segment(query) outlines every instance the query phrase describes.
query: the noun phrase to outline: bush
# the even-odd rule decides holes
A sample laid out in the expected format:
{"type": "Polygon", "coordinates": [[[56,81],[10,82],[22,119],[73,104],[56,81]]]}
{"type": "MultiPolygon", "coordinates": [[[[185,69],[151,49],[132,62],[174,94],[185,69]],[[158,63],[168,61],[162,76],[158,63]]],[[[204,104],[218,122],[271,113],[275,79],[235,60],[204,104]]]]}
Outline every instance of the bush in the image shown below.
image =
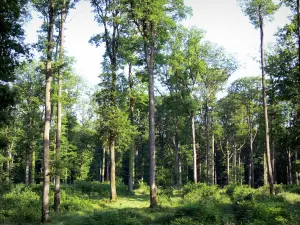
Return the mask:
{"type": "Polygon", "coordinates": [[[3,223],[8,220],[14,222],[30,222],[39,221],[41,216],[41,197],[31,190],[30,188],[23,184],[19,184],[14,187],[12,187],[10,192],[3,195],[0,200],[0,211],[1,209],[0,216],[0,222],[3,223]]]}

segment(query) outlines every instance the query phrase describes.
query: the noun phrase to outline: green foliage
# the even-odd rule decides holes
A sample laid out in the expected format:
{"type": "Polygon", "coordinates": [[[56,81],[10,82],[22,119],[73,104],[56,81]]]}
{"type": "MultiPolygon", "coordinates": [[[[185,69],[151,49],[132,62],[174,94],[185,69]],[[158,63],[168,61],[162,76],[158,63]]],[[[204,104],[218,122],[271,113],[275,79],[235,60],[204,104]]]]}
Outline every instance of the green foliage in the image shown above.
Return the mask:
{"type": "Polygon", "coordinates": [[[250,21],[255,27],[256,28],[258,28],[260,23],[259,20],[259,7],[261,7],[261,9],[262,17],[266,19],[264,20],[270,20],[274,19],[272,17],[276,11],[279,7],[279,5],[275,4],[274,4],[273,0],[238,0],[239,3],[245,15],[249,17],[250,21]]]}
{"type": "Polygon", "coordinates": [[[6,224],[8,220],[14,223],[23,222],[32,222],[40,220],[40,210],[39,210],[41,203],[41,197],[29,187],[28,187],[23,184],[19,184],[11,187],[10,191],[5,193],[1,195],[0,200],[0,223],[6,224]]]}

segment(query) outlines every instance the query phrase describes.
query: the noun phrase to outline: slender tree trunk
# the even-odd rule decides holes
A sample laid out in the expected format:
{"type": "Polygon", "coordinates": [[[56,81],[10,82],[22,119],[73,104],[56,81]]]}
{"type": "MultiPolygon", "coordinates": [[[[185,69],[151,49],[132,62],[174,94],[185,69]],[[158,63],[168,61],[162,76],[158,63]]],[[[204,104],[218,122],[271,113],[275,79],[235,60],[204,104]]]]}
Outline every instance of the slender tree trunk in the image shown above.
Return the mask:
{"type": "MultiPolygon", "coordinates": [[[[129,159],[129,173],[128,188],[129,192],[133,193],[134,175],[134,159],[135,149],[134,142],[134,138],[133,136],[132,142],[130,146],[129,159]]],[[[134,84],[132,76],[132,72],[131,68],[132,66],[130,62],[129,64],[129,82],[130,94],[129,107],[130,111],[129,116],[132,126],[134,123],[134,117],[133,119],[134,113],[134,105],[133,90],[133,86],[134,84]]]]}
{"type": "Polygon", "coordinates": [[[287,151],[288,161],[288,172],[287,176],[288,180],[288,184],[292,184],[293,183],[292,180],[292,168],[291,155],[291,151],[289,150],[287,151]]]}
{"type": "MultiPolygon", "coordinates": [[[[150,207],[155,207],[158,205],[157,190],[156,184],[155,181],[155,115],[154,82],[154,50],[155,52],[154,40],[152,40],[150,44],[150,46],[145,45],[145,52],[147,64],[148,73],[149,85],[148,89],[149,91],[149,142],[150,164],[149,183],[150,185],[150,207]]],[[[151,36],[154,37],[154,31],[153,24],[150,25],[152,34],[151,36]]]]}
{"type": "Polygon", "coordinates": [[[32,149],[31,160],[31,182],[29,183],[34,184],[35,182],[35,159],[36,161],[35,154],[35,149],[32,149]]]}
{"type": "Polygon", "coordinates": [[[230,182],[230,155],[229,151],[228,140],[226,142],[226,160],[227,164],[226,162],[227,168],[227,184],[231,183],[230,182]]]}
{"type": "MultiPolygon", "coordinates": [[[[299,185],[300,181],[300,175],[299,170],[298,172],[296,167],[296,170],[295,175],[297,187],[299,185]]],[[[297,156],[297,152],[295,152],[295,162],[297,162],[298,158],[297,156]]]]}
{"type": "MultiPolygon", "coordinates": [[[[108,154],[110,153],[107,153],[106,156],[106,180],[109,181],[110,179],[110,162],[108,154]]],[[[110,151],[110,146],[109,149],[110,151]]]]}
{"type": "Polygon", "coordinates": [[[50,177],[50,163],[49,165],[50,158],[50,154],[49,150],[50,144],[50,130],[51,108],[51,97],[50,95],[52,79],[52,71],[51,67],[52,61],[53,39],[54,15],[54,0],[49,0],[49,19],[48,36],[47,40],[48,42],[47,53],[46,72],[45,103],[45,114],[44,137],[43,139],[44,143],[44,154],[43,158],[44,162],[44,177],[43,188],[42,211],[42,222],[49,222],[49,199],[50,177]]]}
{"type": "Polygon", "coordinates": [[[241,151],[239,151],[238,156],[238,164],[239,172],[238,176],[239,174],[238,179],[240,184],[242,185],[242,176],[243,178],[241,171],[242,171],[241,162],[241,151]]]}
{"type": "Polygon", "coordinates": [[[106,155],[105,151],[106,153],[105,147],[103,147],[103,151],[102,162],[101,177],[101,182],[104,182],[105,180],[105,159],[106,155]]]}
{"type": "Polygon", "coordinates": [[[25,184],[28,185],[29,185],[30,181],[30,172],[31,156],[31,146],[28,146],[26,150],[26,154],[25,167],[25,184]]]}
{"type": "Polygon", "coordinates": [[[237,175],[236,177],[237,172],[236,161],[237,156],[236,147],[237,146],[233,145],[233,154],[232,159],[233,173],[234,171],[233,178],[235,184],[236,182],[236,181],[237,175]]]}
{"type": "Polygon", "coordinates": [[[249,107],[248,109],[248,120],[247,118],[248,126],[248,130],[250,146],[250,151],[249,168],[249,175],[248,182],[249,186],[254,188],[254,157],[253,144],[254,140],[253,135],[253,130],[251,118],[251,113],[249,107]]]}
{"type": "Polygon", "coordinates": [[[195,185],[197,182],[197,154],[196,150],[195,129],[195,120],[193,114],[192,117],[192,136],[193,152],[193,178],[195,185]]]}
{"type": "Polygon", "coordinates": [[[114,137],[111,138],[110,149],[110,195],[111,201],[116,201],[117,199],[116,185],[115,168],[115,144],[114,137]]]}
{"type": "Polygon", "coordinates": [[[264,177],[264,185],[268,185],[268,173],[267,166],[266,157],[266,153],[264,153],[263,157],[263,161],[264,171],[263,169],[264,177]]]}
{"type": "Polygon", "coordinates": [[[264,69],[264,32],[263,28],[264,26],[262,14],[261,9],[261,5],[260,5],[258,11],[259,9],[260,34],[260,38],[261,44],[260,48],[261,52],[261,63],[262,81],[262,85],[263,105],[264,113],[265,125],[266,153],[266,158],[268,174],[268,175],[270,194],[274,194],[273,176],[273,172],[270,154],[270,148],[269,133],[268,112],[267,106],[266,87],[266,81],[264,69]]]}
{"type": "Polygon", "coordinates": [[[179,152],[178,159],[178,184],[181,188],[182,184],[182,161],[180,153],[179,152]]]}
{"type": "Polygon", "coordinates": [[[12,142],[11,146],[9,146],[7,153],[8,160],[7,161],[7,181],[10,182],[11,178],[11,173],[13,161],[12,160],[12,156],[13,142],[12,142]]]}
{"type": "Polygon", "coordinates": [[[205,119],[206,137],[206,144],[207,162],[207,169],[206,173],[207,177],[207,183],[210,184],[212,179],[211,168],[211,160],[210,143],[209,126],[209,113],[208,102],[206,99],[205,110],[205,119]]]}
{"type": "Polygon", "coordinates": [[[215,181],[215,156],[214,141],[214,134],[212,134],[212,172],[211,170],[212,176],[212,184],[216,184],[215,181]]]}
{"type": "MultiPolygon", "coordinates": [[[[60,149],[61,143],[62,113],[62,100],[61,102],[62,94],[62,74],[61,67],[58,71],[58,91],[57,112],[57,120],[56,141],[56,154],[55,154],[57,165],[55,173],[54,197],[54,210],[57,212],[61,211],[60,210],[60,149]]],[[[60,64],[63,65],[64,61],[64,23],[66,12],[65,6],[65,2],[63,2],[63,5],[61,13],[60,36],[60,50],[59,54],[60,64]]]]}
{"type": "Polygon", "coordinates": [[[135,168],[134,167],[135,174],[134,179],[134,183],[136,186],[139,182],[139,178],[140,174],[138,169],[139,161],[139,148],[142,148],[142,145],[143,141],[141,135],[140,137],[139,140],[140,138],[139,145],[137,146],[135,146],[135,161],[134,166],[135,168]]]}

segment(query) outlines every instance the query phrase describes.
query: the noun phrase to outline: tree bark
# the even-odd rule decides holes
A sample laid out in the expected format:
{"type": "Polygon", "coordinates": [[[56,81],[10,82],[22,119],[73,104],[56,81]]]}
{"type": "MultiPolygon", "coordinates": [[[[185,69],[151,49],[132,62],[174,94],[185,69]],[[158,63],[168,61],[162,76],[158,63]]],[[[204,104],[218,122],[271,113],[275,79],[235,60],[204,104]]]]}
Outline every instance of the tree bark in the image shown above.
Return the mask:
{"type": "Polygon", "coordinates": [[[195,119],[193,115],[192,116],[192,136],[193,152],[193,178],[195,185],[197,182],[197,157],[196,146],[195,127],[195,119]]]}
{"type": "MultiPolygon", "coordinates": [[[[133,136],[132,142],[130,146],[129,159],[129,175],[128,186],[128,190],[131,194],[133,192],[134,176],[134,157],[135,151],[134,142],[134,138],[133,136]]],[[[131,68],[132,66],[130,62],[129,65],[129,84],[130,92],[129,109],[130,109],[129,116],[132,126],[134,123],[134,117],[133,119],[134,113],[134,105],[133,90],[133,86],[134,84],[132,76],[132,72],[131,68]]]]}
{"type": "Polygon", "coordinates": [[[228,140],[226,142],[226,158],[227,172],[227,184],[231,183],[230,182],[230,155],[229,151],[228,140]]]}
{"type": "MultiPolygon", "coordinates": [[[[151,45],[149,46],[145,45],[145,53],[146,57],[148,74],[149,84],[148,89],[149,93],[149,142],[150,164],[150,172],[149,176],[150,182],[149,180],[150,188],[150,207],[155,207],[158,205],[157,190],[155,180],[155,125],[155,115],[154,82],[154,53],[155,49],[154,40],[151,40],[149,44],[151,45]]],[[[155,36],[154,33],[154,24],[151,23],[150,28],[152,38],[153,37],[155,36]]]]}
{"type": "Polygon", "coordinates": [[[64,22],[66,14],[65,1],[63,1],[63,4],[61,12],[60,34],[60,48],[59,55],[60,65],[61,65],[58,71],[58,91],[57,112],[57,120],[56,141],[56,150],[55,154],[56,166],[55,176],[54,193],[54,208],[55,212],[59,212],[60,210],[60,154],[61,140],[62,118],[62,100],[61,102],[62,94],[62,73],[61,66],[63,65],[64,61],[64,22]]]}
{"type": "Polygon", "coordinates": [[[53,38],[54,16],[54,0],[49,0],[49,22],[47,44],[47,53],[46,72],[45,81],[46,79],[45,94],[45,115],[44,136],[43,140],[44,144],[43,156],[44,172],[43,192],[42,207],[42,223],[49,221],[49,199],[50,177],[50,166],[49,162],[50,154],[49,150],[50,144],[50,130],[51,108],[51,97],[50,95],[52,79],[52,68],[51,70],[52,62],[53,38]]]}
{"type": "Polygon", "coordinates": [[[264,26],[262,14],[261,9],[261,5],[259,5],[259,10],[258,8],[259,14],[260,34],[260,39],[261,45],[260,43],[261,57],[261,63],[262,83],[262,88],[263,104],[264,114],[265,126],[265,130],[266,158],[268,175],[269,187],[270,194],[274,194],[273,176],[273,172],[270,154],[269,128],[268,117],[267,101],[266,90],[266,81],[264,69],[264,32],[263,28],[264,26]]]}
{"type": "Polygon", "coordinates": [[[207,165],[207,169],[206,173],[207,177],[207,183],[210,184],[211,184],[212,179],[211,168],[211,160],[210,143],[209,126],[209,115],[208,100],[206,100],[205,109],[205,119],[206,137],[206,143],[207,165]]]}
{"type": "Polygon", "coordinates": [[[110,148],[110,197],[111,201],[116,201],[117,199],[116,184],[115,167],[115,138],[113,137],[111,137],[110,148]]]}
{"type": "Polygon", "coordinates": [[[287,178],[287,182],[288,184],[292,184],[293,183],[292,180],[292,168],[291,155],[291,151],[289,150],[287,151],[288,161],[288,168],[287,173],[288,171],[287,178]]]}
{"type": "Polygon", "coordinates": [[[104,182],[105,180],[105,161],[106,155],[105,151],[106,153],[105,147],[103,147],[103,151],[102,162],[101,177],[101,182],[104,182]]]}
{"type": "Polygon", "coordinates": [[[254,140],[253,135],[253,129],[251,117],[251,113],[249,108],[247,109],[248,117],[247,121],[248,125],[248,130],[250,145],[250,151],[249,168],[249,172],[248,182],[249,186],[254,188],[254,157],[253,144],[254,140]]]}
{"type": "Polygon", "coordinates": [[[26,150],[26,154],[25,167],[25,184],[28,185],[29,185],[30,181],[30,172],[31,156],[31,146],[28,146],[26,150]]]}
{"type": "MultiPolygon", "coordinates": [[[[298,170],[297,169],[299,168],[296,167],[295,175],[296,181],[296,185],[299,186],[300,180],[300,174],[298,170]]],[[[295,154],[295,162],[297,163],[298,158],[297,155],[298,155],[296,151],[295,154]]]]}
{"type": "Polygon", "coordinates": [[[35,156],[35,151],[36,150],[32,149],[31,160],[31,182],[29,183],[34,184],[35,182],[35,159],[36,161],[35,156]]]}
{"type": "Polygon", "coordinates": [[[212,171],[211,169],[212,177],[212,184],[216,184],[215,169],[215,156],[214,158],[215,154],[214,143],[215,142],[214,139],[214,134],[212,134],[212,171]]]}

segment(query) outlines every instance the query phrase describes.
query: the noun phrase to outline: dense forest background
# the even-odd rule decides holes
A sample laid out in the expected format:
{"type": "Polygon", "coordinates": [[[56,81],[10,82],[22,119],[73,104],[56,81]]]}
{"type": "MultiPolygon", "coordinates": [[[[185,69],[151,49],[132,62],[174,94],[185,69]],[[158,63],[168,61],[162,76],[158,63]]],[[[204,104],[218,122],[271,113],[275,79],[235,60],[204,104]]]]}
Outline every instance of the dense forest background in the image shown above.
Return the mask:
{"type": "MultiPolygon", "coordinates": [[[[31,192],[32,196],[22,196],[30,202],[19,211],[25,211],[36,204],[43,222],[49,222],[52,211],[59,212],[73,207],[69,200],[67,208],[64,189],[79,188],[82,196],[86,192],[91,196],[95,193],[109,197],[112,204],[121,200],[125,193],[134,195],[137,190],[146,190],[144,194],[150,193],[150,208],[157,208],[165,197],[170,200],[175,191],[186,194],[196,190],[196,194],[189,199],[204,197],[209,193],[223,193],[221,187],[225,187],[228,195],[234,193],[234,187],[241,187],[246,201],[255,188],[264,186],[263,196],[271,196],[288,187],[300,186],[300,162],[298,155],[300,144],[300,18],[299,1],[282,0],[278,5],[270,0],[238,0],[241,9],[260,33],[260,52],[261,74],[240,78],[229,85],[225,94],[221,95],[229,78],[239,67],[239,61],[222,47],[205,39],[205,32],[195,27],[185,28],[180,22],[192,14],[192,9],[185,6],[183,0],[90,0],[95,18],[102,28],[89,41],[94,47],[105,47],[99,78],[99,84],[92,88],[88,87],[82,77],[76,75],[74,59],[66,54],[64,48],[64,32],[69,11],[77,5],[77,0],[6,0],[0,2],[0,97],[0,176],[1,202],[9,202],[9,193],[12,199],[17,199],[18,194],[31,192]],[[287,24],[276,32],[276,43],[264,48],[264,29],[272,19],[274,14],[282,6],[289,7],[292,13],[287,24]],[[24,26],[33,11],[38,12],[44,22],[38,33],[38,42],[32,45],[24,44],[24,26]]],[[[0,203],[0,222],[11,224],[9,218],[17,216],[6,211],[9,204],[0,203]]],[[[285,224],[296,221],[298,217],[280,215],[279,221],[285,224]]],[[[197,219],[176,220],[173,224],[196,224],[197,219]]],[[[26,220],[26,216],[21,213],[19,220],[26,220]]],[[[230,218],[225,222],[219,224],[232,224],[230,218]]],[[[216,220],[206,224],[217,224],[216,220]]]]}

